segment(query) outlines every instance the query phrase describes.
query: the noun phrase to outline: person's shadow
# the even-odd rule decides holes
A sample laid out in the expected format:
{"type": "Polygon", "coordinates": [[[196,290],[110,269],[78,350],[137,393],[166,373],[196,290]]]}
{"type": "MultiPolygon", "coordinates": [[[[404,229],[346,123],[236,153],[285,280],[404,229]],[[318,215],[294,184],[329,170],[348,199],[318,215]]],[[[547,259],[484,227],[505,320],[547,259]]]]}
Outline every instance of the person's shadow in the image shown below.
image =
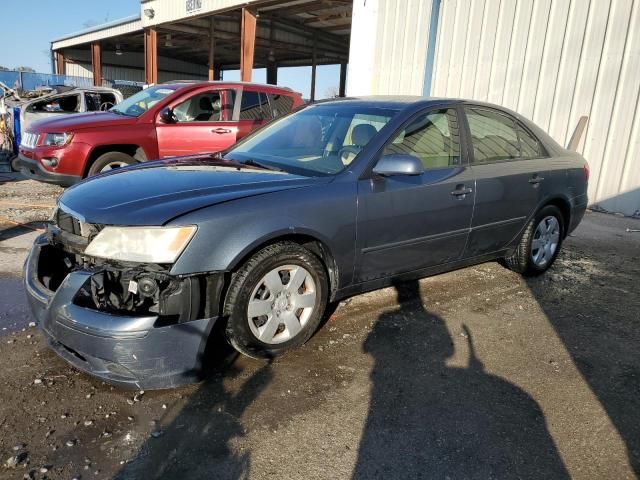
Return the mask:
{"type": "Polygon", "coordinates": [[[443,320],[425,310],[420,297],[419,285],[416,281],[396,286],[400,308],[381,315],[365,342],[364,350],[374,357],[375,364],[371,374],[371,397],[369,411],[359,449],[353,479],[396,478],[546,478],[561,479],[569,476],[546,427],[544,415],[535,401],[521,389],[505,380],[486,372],[474,349],[471,334],[465,326],[464,333],[469,344],[470,356],[467,368],[450,367],[444,362],[455,353],[452,338],[443,320]]]}
{"type": "Polygon", "coordinates": [[[225,381],[238,375],[245,376],[235,365],[236,354],[222,339],[220,334],[214,334],[214,338],[206,347],[215,353],[205,352],[207,369],[211,372],[175,418],[167,426],[151,437],[140,449],[135,459],[123,467],[114,478],[120,480],[147,479],[223,479],[234,480],[248,477],[251,465],[251,451],[234,451],[231,444],[246,435],[241,419],[242,415],[270,382],[272,378],[271,363],[266,363],[248,377],[237,391],[231,392],[224,385],[225,381]]]}

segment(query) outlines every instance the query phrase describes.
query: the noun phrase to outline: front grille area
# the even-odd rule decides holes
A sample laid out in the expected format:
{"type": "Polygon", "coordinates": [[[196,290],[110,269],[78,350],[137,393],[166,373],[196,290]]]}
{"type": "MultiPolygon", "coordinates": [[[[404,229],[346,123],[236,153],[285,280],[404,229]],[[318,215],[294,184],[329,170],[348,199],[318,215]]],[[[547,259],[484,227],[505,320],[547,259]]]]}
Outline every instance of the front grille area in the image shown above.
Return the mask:
{"type": "Polygon", "coordinates": [[[30,148],[34,148],[37,144],[38,136],[39,135],[31,132],[26,132],[22,135],[21,140],[21,146],[24,146],[30,148]]]}
{"type": "Polygon", "coordinates": [[[82,230],[80,221],[78,219],[71,215],[58,208],[56,212],[56,216],[55,221],[58,227],[65,232],[80,236],[82,236],[82,230]]]}

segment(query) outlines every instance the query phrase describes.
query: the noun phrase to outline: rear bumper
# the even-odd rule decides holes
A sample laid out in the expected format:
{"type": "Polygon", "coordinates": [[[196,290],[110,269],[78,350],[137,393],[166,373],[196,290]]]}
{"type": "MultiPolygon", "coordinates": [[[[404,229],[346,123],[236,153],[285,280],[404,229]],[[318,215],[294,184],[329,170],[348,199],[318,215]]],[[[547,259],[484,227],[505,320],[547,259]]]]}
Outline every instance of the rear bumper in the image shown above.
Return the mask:
{"type": "Polygon", "coordinates": [[[573,198],[571,204],[570,223],[567,230],[567,235],[571,233],[575,230],[582,220],[585,214],[587,208],[588,202],[588,196],[586,194],[573,198]]]}
{"type": "Polygon", "coordinates": [[[55,292],[46,289],[38,279],[37,272],[41,248],[48,243],[42,236],[35,243],[25,265],[24,278],[28,301],[39,326],[51,347],[59,356],[78,369],[113,384],[127,388],[148,389],[169,388],[198,381],[201,377],[206,344],[216,318],[202,319],[161,327],[154,326],[156,317],[152,316],[141,317],[116,315],[78,306],[74,302],[75,295],[92,274],[85,271],[70,272],[55,292]]]}
{"type": "Polygon", "coordinates": [[[81,176],[62,174],[48,171],[36,160],[28,158],[21,154],[19,154],[17,162],[18,169],[25,177],[43,182],[56,184],[65,187],[70,186],[82,180],[81,176]]]}

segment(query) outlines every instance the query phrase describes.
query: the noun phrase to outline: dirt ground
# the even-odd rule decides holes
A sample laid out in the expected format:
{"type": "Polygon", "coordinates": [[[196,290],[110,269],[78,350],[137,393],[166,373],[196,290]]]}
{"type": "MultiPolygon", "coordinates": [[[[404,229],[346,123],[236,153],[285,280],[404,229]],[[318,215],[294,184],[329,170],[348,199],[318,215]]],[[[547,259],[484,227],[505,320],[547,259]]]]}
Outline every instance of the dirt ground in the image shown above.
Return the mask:
{"type": "Polygon", "coordinates": [[[267,364],[231,354],[221,341],[217,347],[217,362],[208,379],[200,384],[168,391],[133,392],[111,387],[74,370],[48,350],[28,313],[20,280],[22,263],[42,221],[47,219],[60,188],[2,176],[0,186],[0,478],[120,478],[323,479],[346,478],[637,478],[640,466],[640,234],[625,229],[640,229],[640,220],[589,212],[579,228],[566,242],[557,263],[545,276],[526,280],[493,262],[351,298],[339,305],[322,329],[302,348],[267,364]]]}

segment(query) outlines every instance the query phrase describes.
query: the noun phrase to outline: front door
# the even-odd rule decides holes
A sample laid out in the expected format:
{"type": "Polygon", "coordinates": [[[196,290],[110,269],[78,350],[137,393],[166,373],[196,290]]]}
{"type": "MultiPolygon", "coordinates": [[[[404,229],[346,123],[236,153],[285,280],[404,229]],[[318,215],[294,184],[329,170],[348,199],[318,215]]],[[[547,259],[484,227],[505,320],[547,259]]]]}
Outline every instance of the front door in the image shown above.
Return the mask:
{"type": "Polygon", "coordinates": [[[515,239],[535,210],[541,197],[541,185],[547,175],[544,170],[546,164],[539,159],[544,153],[544,149],[537,139],[514,118],[498,111],[484,107],[469,106],[464,109],[470,134],[473,153],[471,163],[476,182],[476,200],[472,228],[464,257],[472,257],[499,252],[515,239]]]}
{"type": "Polygon", "coordinates": [[[460,259],[466,243],[471,222],[475,195],[474,180],[460,144],[458,115],[455,109],[438,109],[422,113],[398,134],[386,147],[383,154],[409,154],[421,159],[425,170],[423,174],[416,176],[403,175],[384,177],[374,175],[370,178],[360,180],[358,186],[358,257],[356,271],[357,281],[361,282],[417,270],[454,261],[460,259]]]}
{"type": "Polygon", "coordinates": [[[218,152],[227,148],[235,143],[238,135],[238,127],[237,122],[232,121],[234,98],[233,90],[210,89],[205,91],[198,91],[187,98],[178,100],[176,104],[171,106],[175,119],[174,123],[164,123],[156,120],[156,129],[159,153],[160,158],[194,154],[218,152]]]}

